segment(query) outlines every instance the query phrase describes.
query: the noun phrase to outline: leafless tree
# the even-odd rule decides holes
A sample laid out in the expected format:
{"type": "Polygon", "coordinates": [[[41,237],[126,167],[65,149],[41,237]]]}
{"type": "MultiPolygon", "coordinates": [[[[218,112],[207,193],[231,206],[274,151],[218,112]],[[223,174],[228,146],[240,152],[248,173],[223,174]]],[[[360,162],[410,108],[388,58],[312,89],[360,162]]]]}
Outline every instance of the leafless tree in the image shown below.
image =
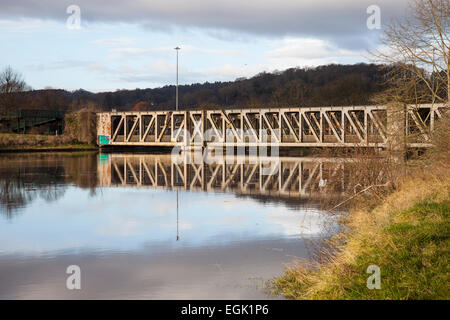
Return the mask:
{"type": "Polygon", "coordinates": [[[14,70],[10,66],[6,66],[0,74],[0,107],[3,109],[11,109],[16,107],[17,100],[19,95],[23,92],[30,89],[29,88],[23,79],[22,75],[14,70]]]}
{"type": "Polygon", "coordinates": [[[449,38],[450,24],[450,0],[414,0],[409,5],[406,18],[395,21],[385,27],[381,40],[383,47],[374,54],[376,60],[390,66],[390,82],[396,90],[391,90],[391,97],[394,102],[419,103],[427,102],[446,103],[450,96],[450,42],[449,38]]]}

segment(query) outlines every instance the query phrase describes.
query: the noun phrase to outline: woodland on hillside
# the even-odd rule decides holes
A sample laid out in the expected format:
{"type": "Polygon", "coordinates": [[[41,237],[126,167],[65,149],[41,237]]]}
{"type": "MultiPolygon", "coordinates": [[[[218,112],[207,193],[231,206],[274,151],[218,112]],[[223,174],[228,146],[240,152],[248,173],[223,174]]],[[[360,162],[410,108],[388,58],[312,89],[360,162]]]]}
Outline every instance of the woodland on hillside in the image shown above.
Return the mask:
{"type": "MultiPolygon", "coordinates": [[[[311,68],[293,68],[283,71],[277,71],[270,73],[261,73],[251,78],[239,78],[234,81],[184,85],[179,86],[180,102],[180,109],[221,108],[275,107],[282,106],[287,107],[333,105],[366,105],[372,103],[371,98],[386,89],[386,75],[392,69],[382,65],[360,63],[353,65],[341,65],[333,64],[311,68]]],[[[30,90],[21,78],[23,85],[20,92],[12,92],[0,94],[9,99],[1,99],[0,104],[0,110],[41,109],[69,112],[81,109],[102,110],[153,110],[172,109],[175,105],[175,86],[171,85],[158,88],[149,89],[117,90],[113,92],[94,93],[81,89],[72,92],[60,89],[30,90]]]]}

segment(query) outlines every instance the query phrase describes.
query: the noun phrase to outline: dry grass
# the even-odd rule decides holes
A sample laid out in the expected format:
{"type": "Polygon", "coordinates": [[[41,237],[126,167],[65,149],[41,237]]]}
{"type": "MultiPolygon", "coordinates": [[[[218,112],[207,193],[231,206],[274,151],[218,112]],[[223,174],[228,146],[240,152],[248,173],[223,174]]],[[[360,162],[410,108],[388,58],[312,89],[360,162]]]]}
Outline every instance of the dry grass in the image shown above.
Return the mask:
{"type": "Polygon", "coordinates": [[[273,282],[273,292],[294,299],[366,299],[449,298],[445,288],[448,281],[449,225],[448,217],[449,211],[450,179],[448,174],[444,176],[428,175],[409,179],[401,184],[399,190],[387,197],[383,203],[369,212],[362,210],[354,210],[343,223],[350,228],[345,234],[340,234],[333,239],[337,249],[337,254],[328,254],[326,262],[318,264],[298,262],[286,270],[284,274],[273,282]],[[369,290],[364,283],[368,276],[365,271],[370,264],[380,265],[382,275],[382,290],[369,290]],[[404,252],[414,237],[402,230],[398,232],[399,225],[414,228],[414,235],[422,235],[418,242],[411,244],[412,248],[404,252]],[[420,253],[425,249],[434,248],[435,254],[429,257],[420,253]],[[434,239],[436,230],[441,232],[438,240],[434,239]],[[422,214],[423,210],[427,211],[424,219],[422,214]],[[421,238],[432,239],[426,242],[421,238]],[[412,266],[410,261],[416,261],[412,266]],[[416,260],[421,260],[418,265],[416,260]]]}
{"type": "Polygon", "coordinates": [[[60,148],[86,148],[90,147],[87,144],[81,143],[66,135],[54,136],[45,135],[21,134],[0,134],[0,150],[12,150],[35,149],[60,148]]]}
{"type": "Polygon", "coordinates": [[[398,188],[398,184],[402,177],[408,174],[408,169],[403,162],[399,161],[382,150],[362,148],[358,148],[353,150],[327,149],[320,152],[320,157],[327,158],[345,158],[349,160],[341,170],[335,175],[335,179],[329,178],[327,182],[327,192],[324,193],[321,202],[322,209],[326,210],[351,208],[353,203],[360,207],[371,208],[378,204],[390,194],[398,188]],[[340,198],[333,198],[328,196],[328,192],[340,193],[340,198]],[[342,177],[344,180],[344,185],[342,182],[342,177]],[[352,199],[354,201],[346,201],[352,199]]]}

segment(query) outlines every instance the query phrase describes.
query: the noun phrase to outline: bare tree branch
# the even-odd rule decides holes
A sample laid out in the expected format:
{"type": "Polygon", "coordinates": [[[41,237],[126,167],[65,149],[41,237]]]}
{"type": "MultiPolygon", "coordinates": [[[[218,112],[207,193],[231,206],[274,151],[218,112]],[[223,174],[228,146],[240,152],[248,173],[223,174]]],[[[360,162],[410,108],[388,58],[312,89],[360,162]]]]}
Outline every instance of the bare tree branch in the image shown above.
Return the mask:
{"type": "Polygon", "coordinates": [[[5,109],[11,109],[17,107],[16,104],[18,96],[23,92],[30,89],[29,88],[23,79],[21,74],[15,71],[8,65],[0,74],[0,108],[5,109]]]}
{"type": "Polygon", "coordinates": [[[395,21],[385,28],[381,41],[383,48],[374,53],[375,60],[389,66],[392,70],[389,81],[396,86],[396,90],[391,89],[389,97],[393,102],[410,103],[414,101],[418,103],[431,102],[448,102],[450,95],[450,43],[449,39],[450,23],[450,0],[414,0],[408,9],[406,19],[395,21]]]}

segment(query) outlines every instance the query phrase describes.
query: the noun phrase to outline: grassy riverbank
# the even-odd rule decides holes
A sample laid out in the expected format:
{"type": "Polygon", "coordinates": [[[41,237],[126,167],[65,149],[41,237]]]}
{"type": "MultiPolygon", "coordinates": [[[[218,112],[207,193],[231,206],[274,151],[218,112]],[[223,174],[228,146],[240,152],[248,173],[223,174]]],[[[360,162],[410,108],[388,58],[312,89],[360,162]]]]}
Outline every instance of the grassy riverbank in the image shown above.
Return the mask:
{"type": "Polygon", "coordinates": [[[438,174],[426,174],[405,180],[397,191],[393,193],[381,204],[372,209],[354,209],[343,222],[344,226],[348,227],[348,231],[335,237],[339,253],[329,256],[327,262],[313,266],[299,264],[286,270],[284,274],[275,280],[273,284],[274,293],[280,294],[292,299],[449,299],[450,263],[449,259],[450,251],[450,177],[448,170],[444,170],[438,174]],[[381,289],[368,289],[366,283],[370,274],[365,272],[370,264],[380,266],[381,276],[381,289]]]}
{"type": "Polygon", "coordinates": [[[0,152],[35,151],[57,151],[88,150],[96,150],[96,147],[85,143],[81,143],[65,135],[55,136],[28,134],[11,134],[0,134],[0,152]]]}

